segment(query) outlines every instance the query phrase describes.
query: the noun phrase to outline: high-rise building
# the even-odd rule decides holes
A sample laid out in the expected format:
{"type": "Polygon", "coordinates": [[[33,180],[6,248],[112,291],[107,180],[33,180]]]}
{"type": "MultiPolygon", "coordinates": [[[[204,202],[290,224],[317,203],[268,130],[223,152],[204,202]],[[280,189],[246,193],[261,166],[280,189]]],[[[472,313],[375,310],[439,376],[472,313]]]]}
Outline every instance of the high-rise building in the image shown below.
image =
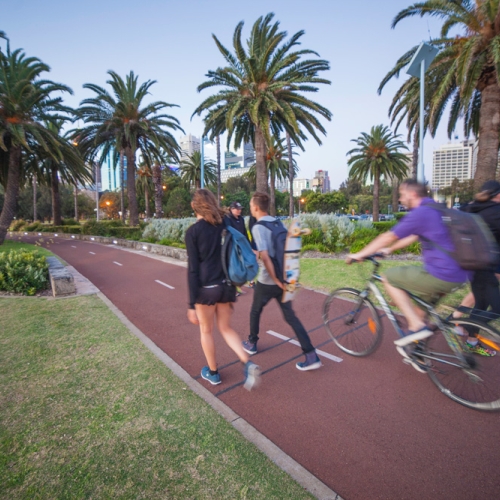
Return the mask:
{"type": "Polygon", "coordinates": [[[433,152],[433,162],[432,185],[433,189],[438,189],[450,186],[455,177],[461,182],[473,178],[475,171],[475,158],[477,161],[477,149],[476,142],[472,140],[465,140],[457,143],[449,143],[442,146],[433,152]]]}
{"type": "Polygon", "coordinates": [[[192,154],[196,151],[200,151],[200,139],[196,137],[191,134],[186,135],[181,137],[179,143],[181,150],[181,160],[185,159],[188,156],[192,154]]]}
{"type": "Polygon", "coordinates": [[[326,193],[330,191],[330,180],[328,175],[328,171],[320,170],[315,172],[315,176],[312,180],[312,188],[316,190],[321,193],[326,193]]]}
{"type": "Polygon", "coordinates": [[[226,182],[229,178],[243,175],[249,171],[251,165],[255,164],[255,151],[251,143],[246,143],[235,151],[227,151],[224,156],[224,164],[221,170],[221,182],[226,182]]]}

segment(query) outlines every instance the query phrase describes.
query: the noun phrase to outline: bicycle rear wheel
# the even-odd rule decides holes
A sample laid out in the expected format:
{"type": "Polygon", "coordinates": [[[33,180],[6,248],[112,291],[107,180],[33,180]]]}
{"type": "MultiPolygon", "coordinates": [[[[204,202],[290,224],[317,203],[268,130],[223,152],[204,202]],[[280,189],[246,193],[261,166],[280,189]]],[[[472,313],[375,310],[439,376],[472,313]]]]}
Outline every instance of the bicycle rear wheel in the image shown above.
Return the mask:
{"type": "Polygon", "coordinates": [[[335,344],[343,351],[354,356],[366,356],[374,352],[379,345],[382,337],[381,323],[377,311],[369,299],[361,296],[358,290],[347,288],[334,290],[325,301],[323,309],[323,321],[328,332],[335,344]]]}
{"type": "Polygon", "coordinates": [[[450,323],[450,328],[462,328],[466,336],[455,336],[463,347],[463,354],[457,353],[449,344],[444,335],[436,334],[427,340],[427,355],[434,359],[427,359],[429,368],[428,375],[442,393],[458,403],[474,409],[490,411],[500,409],[500,353],[492,357],[487,357],[471,353],[465,346],[465,342],[468,333],[478,337],[479,341],[483,344],[500,350],[500,333],[491,326],[468,319],[453,319],[450,323]]]}

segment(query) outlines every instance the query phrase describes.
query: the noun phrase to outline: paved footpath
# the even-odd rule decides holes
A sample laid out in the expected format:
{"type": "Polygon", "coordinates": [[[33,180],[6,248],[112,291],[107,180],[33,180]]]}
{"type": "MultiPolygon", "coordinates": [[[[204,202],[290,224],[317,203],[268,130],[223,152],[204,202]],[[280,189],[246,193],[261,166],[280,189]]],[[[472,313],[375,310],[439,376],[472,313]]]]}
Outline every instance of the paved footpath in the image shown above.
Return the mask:
{"type": "MultiPolygon", "coordinates": [[[[198,327],[187,322],[187,280],[185,268],[115,247],[75,240],[45,237],[43,243],[93,283],[146,335],[190,374],[237,413],[318,478],[346,499],[500,499],[500,413],[481,413],[461,406],[442,395],[426,376],[403,364],[392,343],[396,335],[388,323],[384,324],[386,333],[380,348],[368,358],[354,358],[343,353],[331,343],[322,325],[321,310],[325,295],[309,290],[302,290],[293,305],[319,350],[324,365],[320,370],[302,373],[294,365],[302,356],[300,348],[288,340],[294,335],[282,318],[277,304],[271,303],[263,312],[258,354],[252,358],[264,369],[262,385],[250,393],[242,388],[242,366],[217,334],[216,339],[222,384],[213,387],[198,377],[205,360],[200,345],[198,327]]],[[[235,308],[233,325],[244,340],[248,334],[252,290],[245,287],[246,294],[239,298],[235,308]]],[[[23,237],[24,241],[40,240],[34,237],[23,237]]]]}

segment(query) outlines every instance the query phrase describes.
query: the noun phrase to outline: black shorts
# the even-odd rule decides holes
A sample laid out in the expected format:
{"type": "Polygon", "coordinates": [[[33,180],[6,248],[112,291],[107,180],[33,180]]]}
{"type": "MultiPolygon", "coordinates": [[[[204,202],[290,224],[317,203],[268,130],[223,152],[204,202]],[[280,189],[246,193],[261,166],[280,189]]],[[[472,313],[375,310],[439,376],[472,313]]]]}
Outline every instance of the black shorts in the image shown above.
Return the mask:
{"type": "Polygon", "coordinates": [[[223,282],[222,284],[209,287],[201,287],[198,292],[195,304],[210,305],[214,305],[218,303],[232,303],[236,301],[236,289],[233,285],[229,285],[223,282]]]}

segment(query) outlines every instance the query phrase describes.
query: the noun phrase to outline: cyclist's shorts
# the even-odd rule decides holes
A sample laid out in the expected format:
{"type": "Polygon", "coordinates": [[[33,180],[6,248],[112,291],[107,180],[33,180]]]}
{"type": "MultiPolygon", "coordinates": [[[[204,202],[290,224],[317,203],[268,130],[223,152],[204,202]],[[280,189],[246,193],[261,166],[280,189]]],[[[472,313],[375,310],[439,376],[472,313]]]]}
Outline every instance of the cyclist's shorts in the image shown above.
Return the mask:
{"type": "Polygon", "coordinates": [[[449,282],[441,280],[433,276],[424,270],[422,266],[403,266],[401,267],[396,267],[385,270],[384,274],[390,284],[398,288],[406,290],[418,296],[426,302],[435,303],[443,296],[454,291],[460,287],[463,283],[449,282]]]}

